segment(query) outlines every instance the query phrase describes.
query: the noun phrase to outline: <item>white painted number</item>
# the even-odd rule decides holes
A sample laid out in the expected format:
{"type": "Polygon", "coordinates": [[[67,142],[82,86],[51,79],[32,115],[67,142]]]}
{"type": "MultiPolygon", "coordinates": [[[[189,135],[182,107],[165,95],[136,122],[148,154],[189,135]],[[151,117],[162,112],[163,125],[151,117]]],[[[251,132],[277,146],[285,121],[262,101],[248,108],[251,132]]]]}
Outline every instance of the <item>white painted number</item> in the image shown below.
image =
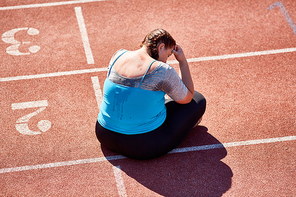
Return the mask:
{"type": "MultiPolygon", "coordinates": [[[[15,126],[18,132],[25,135],[34,135],[41,134],[41,132],[39,131],[33,131],[29,129],[28,124],[28,123],[30,119],[31,118],[44,110],[48,105],[48,104],[47,100],[41,100],[39,101],[27,102],[17,103],[13,103],[11,107],[12,107],[12,110],[22,109],[33,108],[39,107],[39,109],[32,113],[26,115],[18,119],[15,126]]],[[[43,132],[45,132],[51,128],[51,122],[47,120],[42,120],[38,122],[37,127],[43,132]]]]}
{"type": "Polygon", "coordinates": [[[280,8],[280,10],[286,19],[288,23],[292,29],[295,35],[296,35],[296,26],[292,19],[291,18],[289,14],[285,8],[282,2],[277,2],[273,4],[266,9],[270,10],[276,7],[278,7],[280,8]]]}
{"type": "Polygon", "coordinates": [[[27,30],[27,33],[30,35],[37,35],[39,34],[39,30],[32,28],[25,27],[23,28],[18,28],[10,30],[2,34],[2,39],[5,43],[12,44],[12,45],[7,48],[6,51],[8,54],[17,56],[22,55],[28,55],[31,53],[35,53],[39,51],[40,49],[40,47],[36,45],[32,46],[31,46],[27,49],[31,52],[23,53],[19,51],[20,44],[29,45],[30,43],[29,41],[25,42],[21,42],[15,39],[15,35],[17,32],[27,30]]]}

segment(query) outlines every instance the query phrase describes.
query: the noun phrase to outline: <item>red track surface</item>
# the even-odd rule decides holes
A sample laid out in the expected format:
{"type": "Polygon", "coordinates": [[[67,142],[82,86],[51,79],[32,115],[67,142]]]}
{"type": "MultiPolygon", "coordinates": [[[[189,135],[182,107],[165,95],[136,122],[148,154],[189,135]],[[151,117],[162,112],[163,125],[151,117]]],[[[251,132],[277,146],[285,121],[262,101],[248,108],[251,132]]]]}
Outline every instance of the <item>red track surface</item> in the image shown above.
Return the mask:
{"type": "MultiPolygon", "coordinates": [[[[132,50],[137,48],[147,32],[160,27],[168,30],[183,48],[188,59],[204,57],[292,48],[296,48],[296,36],[279,7],[266,9],[276,1],[271,0],[257,1],[239,1],[215,0],[196,1],[188,0],[162,1],[130,1],[124,0],[81,3],[64,5],[62,0],[59,5],[42,7],[50,0],[31,0],[25,2],[29,5],[40,3],[39,7],[8,8],[8,6],[24,5],[17,1],[1,2],[0,18],[1,35],[17,28],[33,28],[39,30],[38,34],[30,35],[23,29],[9,37],[22,45],[16,49],[28,55],[12,55],[7,53],[7,48],[16,43],[0,41],[1,70],[0,77],[0,123],[1,127],[0,152],[0,196],[175,196],[296,196],[296,158],[295,154],[296,118],[296,52],[284,52],[266,55],[192,62],[190,66],[196,89],[207,97],[208,107],[200,127],[195,128],[180,146],[182,152],[169,154],[157,159],[146,161],[139,161],[123,158],[101,147],[94,133],[95,122],[99,111],[91,77],[98,77],[101,88],[106,75],[105,71],[80,74],[75,71],[96,68],[105,68],[114,52],[121,48],[132,50]],[[74,7],[81,8],[94,63],[88,63],[77,18],[74,7]],[[17,131],[16,125],[27,124],[29,129],[39,133],[41,127],[37,125],[40,120],[46,120],[52,124],[38,135],[26,135],[17,131]],[[18,120],[42,107],[46,108],[28,120],[18,120]],[[220,147],[190,151],[189,148],[214,144],[220,147]],[[30,101],[37,105],[39,100],[48,104],[32,108],[25,107],[30,101]],[[74,71],[62,76],[50,77],[48,73],[60,74],[66,71],[74,71]],[[40,50],[34,53],[29,51],[29,46],[39,46],[40,50]],[[28,75],[37,76],[33,79],[22,79],[28,75]],[[267,143],[266,139],[281,138],[267,143]],[[246,146],[243,141],[255,142],[246,146]],[[119,165],[121,170],[116,174],[119,165]]],[[[296,2],[292,0],[284,0],[282,3],[292,20],[296,21],[296,2]]],[[[177,69],[176,64],[171,64],[177,69]]]]}

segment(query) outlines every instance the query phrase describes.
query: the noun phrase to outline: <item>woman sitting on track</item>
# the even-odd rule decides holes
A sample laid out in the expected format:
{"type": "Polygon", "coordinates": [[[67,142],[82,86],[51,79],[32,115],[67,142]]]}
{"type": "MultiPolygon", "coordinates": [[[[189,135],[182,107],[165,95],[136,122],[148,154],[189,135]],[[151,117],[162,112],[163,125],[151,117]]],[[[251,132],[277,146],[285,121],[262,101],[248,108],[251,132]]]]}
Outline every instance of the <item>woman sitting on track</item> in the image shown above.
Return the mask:
{"type": "Polygon", "coordinates": [[[139,159],[150,159],[158,157],[165,154],[178,146],[190,131],[198,122],[204,114],[206,106],[205,98],[199,93],[194,91],[194,87],[190,73],[188,64],[182,49],[175,41],[168,32],[162,29],[156,29],[148,34],[143,41],[140,49],[135,51],[120,50],[115,53],[110,61],[108,74],[104,84],[103,93],[103,99],[97,121],[96,126],[96,136],[103,146],[111,150],[130,158],[139,159]],[[181,78],[173,68],[166,63],[168,57],[173,54],[179,63],[181,78]],[[173,99],[165,100],[165,93],[173,99]]]}

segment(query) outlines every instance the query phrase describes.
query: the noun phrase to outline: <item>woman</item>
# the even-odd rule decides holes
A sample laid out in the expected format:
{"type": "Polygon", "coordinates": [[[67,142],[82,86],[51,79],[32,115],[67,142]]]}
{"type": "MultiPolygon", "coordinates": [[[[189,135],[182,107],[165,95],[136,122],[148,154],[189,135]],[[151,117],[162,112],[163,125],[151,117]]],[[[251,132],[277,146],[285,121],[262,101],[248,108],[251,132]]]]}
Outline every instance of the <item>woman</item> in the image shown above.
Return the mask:
{"type": "Polygon", "coordinates": [[[108,74],[104,84],[103,93],[103,101],[101,105],[96,126],[96,136],[103,146],[113,151],[128,157],[136,159],[150,159],[158,157],[165,154],[178,146],[190,131],[201,118],[205,112],[206,104],[205,98],[199,93],[195,91],[188,64],[182,49],[175,41],[168,32],[162,29],[157,29],[147,34],[139,50],[134,51],[120,50],[115,53],[110,61],[108,74]],[[179,63],[181,78],[173,68],[166,63],[168,57],[173,54],[179,63]],[[165,93],[172,99],[165,100],[165,93]]]}

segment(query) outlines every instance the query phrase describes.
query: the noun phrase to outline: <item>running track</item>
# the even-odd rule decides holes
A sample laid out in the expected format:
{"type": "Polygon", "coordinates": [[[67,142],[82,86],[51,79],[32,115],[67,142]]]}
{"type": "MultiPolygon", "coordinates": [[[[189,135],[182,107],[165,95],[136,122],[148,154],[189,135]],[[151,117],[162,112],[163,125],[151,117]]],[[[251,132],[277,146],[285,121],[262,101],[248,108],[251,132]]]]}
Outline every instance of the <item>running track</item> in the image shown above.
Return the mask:
{"type": "MultiPolygon", "coordinates": [[[[0,54],[1,58],[0,89],[1,124],[0,153],[0,196],[296,196],[296,158],[295,154],[296,126],[296,64],[296,2],[292,0],[277,2],[270,0],[259,1],[253,0],[248,1],[210,0],[201,1],[183,0],[158,1],[110,0],[106,1],[92,0],[69,1],[39,0],[28,0],[25,5],[17,1],[0,2],[0,23],[1,29],[0,54]],[[194,128],[186,139],[179,147],[163,157],[147,161],[138,161],[125,158],[101,147],[94,134],[94,127],[101,100],[103,82],[106,76],[106,68],[113,53],[120,48],[131,50],[137,49],[146,33],[160,27],[169,31],[186,52],[196,89],[207,97],[208,105],[201,126],[194,128]]],[[[172,57],[168,62],[178,70],[176,62],[172,57]]]]}

